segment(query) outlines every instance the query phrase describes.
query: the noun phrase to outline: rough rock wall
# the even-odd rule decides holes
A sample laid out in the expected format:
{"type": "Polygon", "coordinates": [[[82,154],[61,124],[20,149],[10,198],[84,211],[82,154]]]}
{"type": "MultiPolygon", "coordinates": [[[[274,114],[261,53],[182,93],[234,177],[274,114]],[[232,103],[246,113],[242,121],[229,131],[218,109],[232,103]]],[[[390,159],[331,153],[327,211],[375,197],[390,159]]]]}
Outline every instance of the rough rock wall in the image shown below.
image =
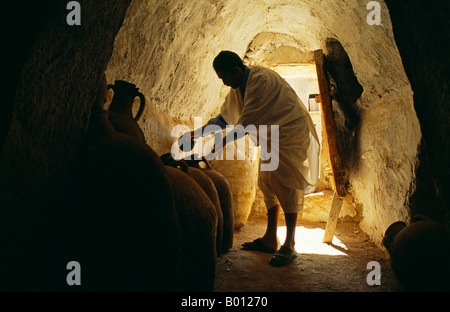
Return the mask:
{"type": "Polygon", "coordinates": [[[404,67],[414,92],[414,106],[418,116],[423,136],[423,143],[418,175],[422,180],[417,186],[414,201],[415,207],[415,213],[424,213],[435,219],[440,221],[445,217],[447,229],[450,229],[450,194],[448,183],[450,176],[450,97],[449,84],[450,62],[448,56],[448,43],[450,39],[450,3],[444,0],[424,1],[416,0],[407,2],[387,1],[392,18],[394,35],[402,58],[404,67]]]}
{"type": "Polygon", "coordinates": [[[391,223],[397,220],[409,220],[408,202],[409,190],[414,177],[414,173],[416,162],[417,148],[420,138],[420,131],[414,110],[410,103],[405,103],[404,98],[410,99],[412,95],[408,87],[391,96],[385,95],[362,114],[359,128],[356,135],[355,164],[350,173],[350,181],[355,200],[363,204],[363,218],[360,224],[361,228],[371,234],[372,238],[375,242],[380,243],[386,229],[391,223]]]}
{"type": "Polygon", "coordinates": [[[224,49],[232,49],[242,53],[246,48],[250,40],[262,25],[265,19],[266,11],[264,2],[244,1],[235,0],[229,1],[211,1],[203,0],[189,1],[178,0],[174,1],[132,1],[123,25],[116,39],[113,55],[108,66],[107,80],[120,79],[129,80],[138,85],[145,94],[164,112],[174,117],[192,118],[194,114],[205,119],[218,112],[218,102],[221,97],[221,83],[212,69],[212,62],[217,53],[224,49]]]}
{"type": "Polygon", "coordinates": [[[340,42],[347,53],[356,76],[364,91],[356,105],[361,119],[355,133],[353,158],[350,162],[350,190],[357,203],[363,206],[362,226],[380,246],[381,238],[387,226],[398,219],[406,219],[408,215],[407,203],[408,191],[413,180],[417,149],[421,136],[419,125],[413,106],[413,95],[395,44],[388,9],[381,0],[381,25],[369,26],[366,21],[368,12],[365,1],[300,1],[286,0],[249,1],[201,0],[188,2],[179,0],[170,2],[158,1],[133,1],[115,42],[113,55],[108,66],[108,80],[123,79],[137,83],[145,95],[152,99],[160,110],[172,117],[186,119],[201,115],[206,120],[217,113],[227,90],[216,76],[212,68],[212,60],[220,50],[232,50],[254,61],[272,55],[272,59],[277,55],[276,50],[283,46],[285,50],[297,49],[299,57],[305,57],[318,48],[326,50],[327,38],[335,38],[340,42]],[[259,38],[258,50],[248,50],[254,38],[259,38]]]}
{"type": "Polygon", "coordinates": [[[23,23],[21,27],[8,29],[19,42],[24,28],[36,36],[27,35],[22,38],[32,41],[27,52],[20,52],[12,77],[18,77],[17,87],[10,107],[10,122],[0,153],[0,250],[0,273],[2,277],[0,289],[16,290],[51,289],[52,269],[52,224],[64,220],[53,220],[53,200],[64,175],[71,164],[86,130],[90,110],[98,83],[112,52],[114,38],[122,23],[129,1],[79,1],[82,9],[81,26],[69,26],[66,21],[68,12],[65,1],[53,1],[45,5],[40,1],[30,8],[36,9],[31,20],[23,20],[23,12],[31,7],[27,4],[16,1],[13,5],[17,14],[8,17],[13,25],[19,21],[23,23]]]}

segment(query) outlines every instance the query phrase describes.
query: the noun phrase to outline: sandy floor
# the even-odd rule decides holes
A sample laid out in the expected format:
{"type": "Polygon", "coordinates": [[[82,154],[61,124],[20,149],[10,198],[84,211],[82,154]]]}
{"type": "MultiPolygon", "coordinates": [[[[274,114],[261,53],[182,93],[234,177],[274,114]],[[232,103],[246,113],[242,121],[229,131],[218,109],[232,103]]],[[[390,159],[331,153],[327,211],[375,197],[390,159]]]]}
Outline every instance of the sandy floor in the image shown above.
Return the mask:
{"type": "MultiPolygon", "coordinates": [[[[241,250],[241,243],[252,240],[263,235],[265,228],[265,220],[251,218],[244,227],[235,232],[233,248],[226,254],[219,258],[217,264],[215,291],[281,292],[389,292],[402,291],[390,268],[388,255],[379,249],[372,243],[367,235],[361,231],[356,223],[338,223],[334,239],[332,245],[322,244],[325,223],[309,223],[299,222],[296,231],[296,249],[299,255],[291,263],[283,267],[273,267],[268,264],[271,255],[259,252],[241,250]],[[381,269],[381,285],[369,286],[366,280],[367,276],[371,270],[366,268],[369,261],[376,261],[380,263],[381,269]]],[[[278,232],[280,242],[284,242],[285,234],[285,225],[281,222],[278,232]]]]}

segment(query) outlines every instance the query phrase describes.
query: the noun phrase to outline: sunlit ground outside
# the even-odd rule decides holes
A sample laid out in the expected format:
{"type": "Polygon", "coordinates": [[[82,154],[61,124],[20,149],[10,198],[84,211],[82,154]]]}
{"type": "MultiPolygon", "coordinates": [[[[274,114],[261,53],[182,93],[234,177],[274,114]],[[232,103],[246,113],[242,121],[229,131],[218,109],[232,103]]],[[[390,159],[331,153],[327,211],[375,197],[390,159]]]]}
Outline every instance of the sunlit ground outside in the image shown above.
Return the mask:
{"type": "MultiPolygon", "coordinates": [[[[297,253],[304,254],[333,255],[331,256],[348,256],[345,252],[348,248],[336,237],[333,238],[332,244],[328,244],[322,243],[323,237],[326,230],[319,228],[306,228],[302,226],[297,226],[296,229],[295,238],[296,246],[295,246],[297,253]]],[[[286,235],[286,226],[279,226],[278,229],[277,234],[280,241],[282,244],[284,242],[286,235]]]]}

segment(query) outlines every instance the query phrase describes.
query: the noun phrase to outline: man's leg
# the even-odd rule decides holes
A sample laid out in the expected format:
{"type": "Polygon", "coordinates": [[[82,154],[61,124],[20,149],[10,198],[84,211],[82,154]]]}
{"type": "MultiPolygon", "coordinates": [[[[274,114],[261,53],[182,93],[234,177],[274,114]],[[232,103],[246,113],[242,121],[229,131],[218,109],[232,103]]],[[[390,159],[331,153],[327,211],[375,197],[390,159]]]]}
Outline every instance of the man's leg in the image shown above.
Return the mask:
{"type": "Polygon", "coordinates": [[[284,212],[286,225],[286,238],[283,246],[288,248],[291,250],[295,250],[295,235],[298,216],[302,214],[304,199],[304,192],[298,189],[286,187],[280,184],[274,184],[274,190],[284,212]]]}
{"type": "Polygon", "coordinates": [[[285,214],[286,226],[286,239],[283,245],[293,250],[295,250],[295,233],[298,213],[287,213],[285,214]]]}
{"type": "Polygon", "coordinates": [[[283,245],[273,256],[269,261],[269,264],[276,266],[286,265],[292,261],[296,257],[295,244],[295,236],[298,214],[303,210],[304,193],[294,188],[287,188],[278,183],[274,185],[276,195],[279,200],[284,211],[286,223],[286,238],[283,245]]]}
{"type": "Polygon", "coordinates": [[[269,261],[269,264],[276,266],[280,266],[285,265],[289,263],[296,257],[295,244],[295,235],[296,225],[298,213],[285,213],[286,227],[287,228],[286,233],[286,238],[285,243],[281,247],[273,256],[269,261]]]}
{"type": "Polygon", "coordinates": [[[268,210],[267,217],[267,226],[265,234],[261,237],[253,241],[245,242],[243,246],[245,250],[255,250],[270,253],[274,253],[279,248],[280,244],[277,235],[277,231],[278,225],[279,215],[281,208],[280,204],[276,204],[268,210]]]}
{"type": "Polygon", "coordinates": [[[273,249],[278,250],[279,246],[279,243],[277,235],[277,231],[281,206],[278,204],[268,210],[267,216],[268,218],[266,231],[264,235],[261,239],[266,246],[273,249]]]}

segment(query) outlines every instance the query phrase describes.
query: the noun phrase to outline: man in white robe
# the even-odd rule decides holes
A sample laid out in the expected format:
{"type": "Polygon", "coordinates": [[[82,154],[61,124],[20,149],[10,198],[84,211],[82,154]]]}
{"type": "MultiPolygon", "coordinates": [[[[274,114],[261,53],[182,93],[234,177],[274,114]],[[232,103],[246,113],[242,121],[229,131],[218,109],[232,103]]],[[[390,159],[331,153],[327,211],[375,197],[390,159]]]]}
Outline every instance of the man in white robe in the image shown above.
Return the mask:
{"type": "MultiPolygon", "coordinates": [[[[251,242],[244,243],[243,248],[247,250],[257,250],[274,254],[269,263],[276,266],[284,265],[290,262],[296,255],[295,246],[295,232],[298,213],[302,211],[305,191],[313,189],[317,183],[319,170],[318,165],[319,141],[311,117],[296,93],[280,75],[269,69],[258,66],[245,66],[238,55],[230,51],[222,51],[214,60],[213,66],[218,76],[224,84],[232,88],[227,96],[218,116],[210,120],[207,124],[226,125],[241,125],[245,127],[253,124],[258,130],[260,125],[266,125],[268,130],[265,146],[272,148],[271,155],[274,148],[278,150],[278,165],[275,170],[267,171],[261,170],[261,165],[269,160],[261,160],[258,181],[258,185],[263,193],[266,206],[268,210],[268,220],[266,232],[263,236],[251,242]],[[280,248],[277,236],[278,220],[281,208],[284,212],[287,230],[285,243],[280,248]],[[272,142],[270,130],[272,125],[279,126],[279,136],[277,142],[272,142]]],[[[224,138],[224,142],[230,138],[224,138]]]]}

